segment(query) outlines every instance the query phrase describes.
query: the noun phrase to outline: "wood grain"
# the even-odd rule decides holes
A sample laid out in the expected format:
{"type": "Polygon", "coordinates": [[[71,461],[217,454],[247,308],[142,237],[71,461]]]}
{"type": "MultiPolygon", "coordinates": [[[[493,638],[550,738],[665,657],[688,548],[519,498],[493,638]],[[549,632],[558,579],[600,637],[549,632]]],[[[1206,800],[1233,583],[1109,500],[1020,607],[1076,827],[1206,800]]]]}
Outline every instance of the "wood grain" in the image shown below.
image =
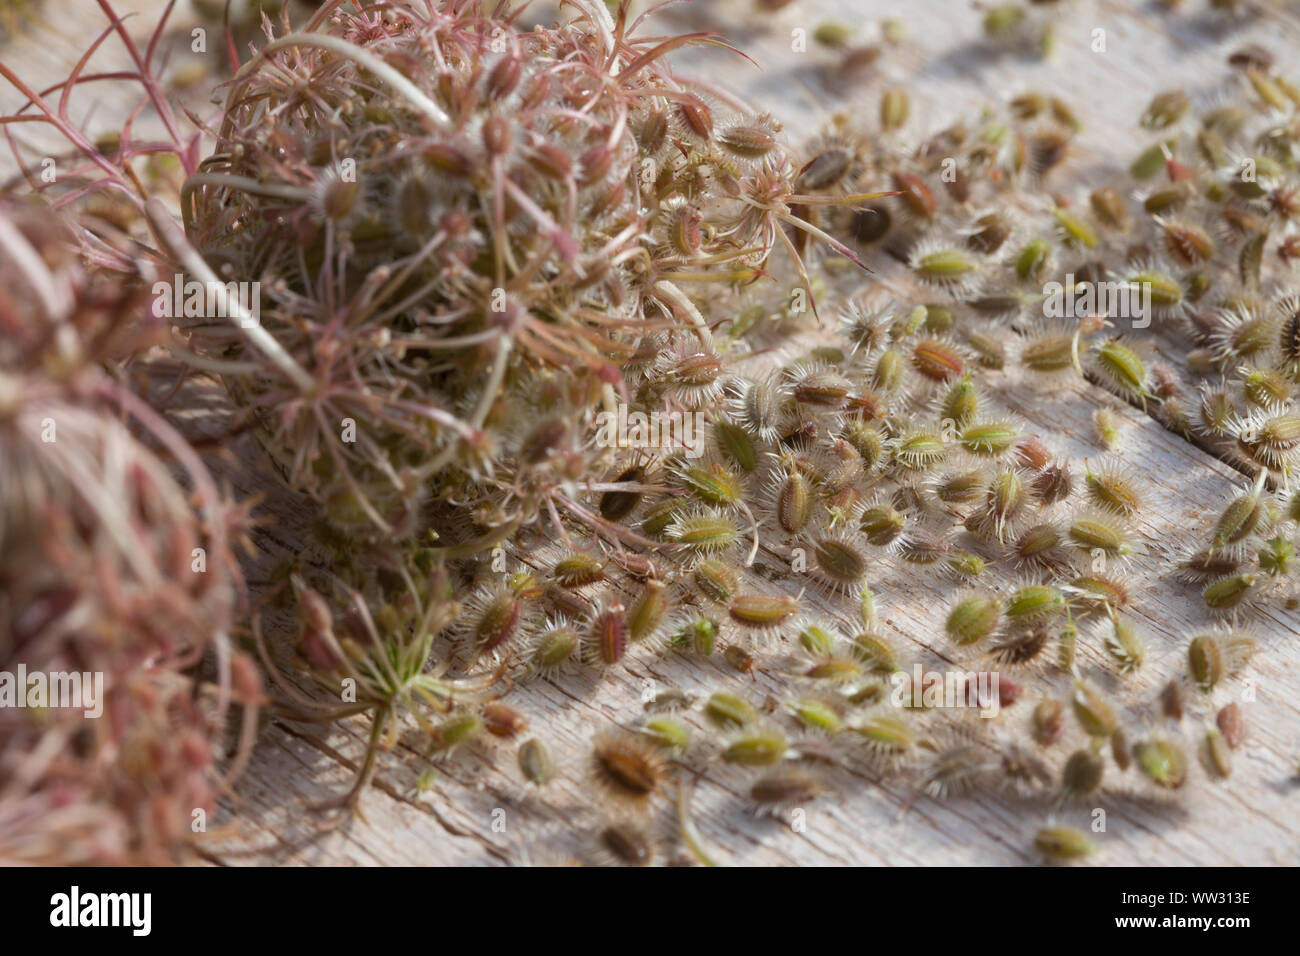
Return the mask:
{"type": "MultiPolygon", "coordinates": [[[[914,106],[908,132],[937,129],[994,101],[1031,88],[1067,97],[1086,124],[1065,182],[1085,183],[1136,154],[1135,120],[1153,93],[1179,85],[1211,99],[1230,81],[1225,55],[1247,41],[1261,42],[1283,58],[1299,38],[1290,4],[1228,29],[1189,1],[1178,19],[1160,14],[1158,4],[1063,2],[1053,59],[996,52],[980,39],[980,9],[954,0],[916,0],[911,4],[797,2],[774,16],[756,16],[743,0],[677,6],[669,14],[672,28],[718,29],[761,64],[761,70],[713,51],[682,56],[681,67],[713,79],[776,114],[794,140],[813,133],[835,108],[874,115],[882,86],[907,84],[914,106]],[[790,33],[832,18],[849,22],[867,43],[884,15],[904,18],[913,38],[883,58],[875,75],[846,89],[826,72],[835,59],[825,51],[792,52],[790,33]],[[1106,30],[1106,53],[1090,50],[1094,29],[1106,30]]],[[[702,698],[720,687],[776,707],[800,687],[790,677],[791,645],[759,651],[760,670],[751,680],[718,660],[701,663],[637,648],[626,667],[530,681],[508,696],[557,755],[561,773],[542,793],[531,791],[516,768],[514,744],[475,745],[434,763],[434,788],[417,794],[417,778],[427,766],[413,737],[385,756],[359,817],[339,821],[307,810],[347,789],[370,730],[363,719],[325,728],[274,719],[204,854],[221,864],[486,864],[561,861],[589,850],[593,828],[610,816],[586,770],[593,729],[639,724],[645,690],[673,686],[702,698]]],[[[1215,706],[1254,692],[1244,704],[1251,733],[1228,782],[1212,784],[1200,771],[1177,800],[1154,799],[1129,777],[1111,780],[1099,799],[1058,809],[1052,800],[991,791],[942,803],[914,795],[907,778],[876,772],[867,761],[853,760],[824,774],[831,793],[806,807],[806,830],[792,830],[789,817],[761,820],[748,812],[746,793],[754,774],[711,763],[692,801],[700,837],[720,863],[750,865],[1032,864],[1031,834],[1047,818],[1087,828],[1094,806],[1107,810],[1095,865],[1293,864],[1300,856],[1300,815],[1293,778],[1300,754],[1300,617],[1283,607],[1288,594],[1271,593],[1247,621],[1262,648],[1245,675],[1216,692],[1215,706]]],[[[1042,383],[1011,370],[989,378],[996,402],[1020,417],[1057,453],[1079,459],[1097,457],[1091,416],[1105,404],[1123,421],[1122,455],[1142,478],[1151,504],[1139,525],[1155,573],[1132,570],[1133,618],[1147,631],[1149,660],[1138,674],[1120,681],[1110,676],[1097,640],[1082,642],[1080,668],[1125,703],[1124,721],[1132,734],[1158,723],[1152,704],[1160,686],[1183,671],[1187,635],[1210,622],[1194,588],[1176,583],[1167,572],[1172,559],[1194,543],[1241,475],[1095,387],[1069,379],[1042,383]]],[[[880,603],[882,628],[911,658],[937,668],[974,663],[954,656],[941,635],[951,584],[900,573],[880,561],[868,577],[880,603]]],[[[280,520],[263,538],[251,582],[296,554],[307,514],[267,476],[241,464],[256,457],[232,446],[219,466],[241,492],[265,492],[280,520]]],[[[53,76],[99,21],[89,15],[0,50],[21,72],[53,76]]],[[[796,594],[803,584],[788,572],[789,544],[764,534],[754,585],[796,594]]],[[[668,859],[682,856],[668,797],[656,798],[654,816],[668,859]]],[[[536,539],[511,552],[512,568],[545,568],[556,543],[536,539]]],[[[989,746],[1024,730],[1033,698],[1003,712],[989,746]]],[[[805,607],[850,625],[853,607],[808,590],[805,607]]],[[[907,279],[884,258],[870,262],[883,285],[907,302],[907,279]]],[[[1190,743],[1213,715],[1205,701],[1192,701],[1182,732],[1190,743]]],[[[1042,754],[1054,770],[1080,742],[1072,723],[1067,738],[1042,754]]],[[[190,424],[197,433],[219,429],[223,411],[216,406],[190,424]]],[[[1067,681],[1050,675],[1027,683],[1062,695],[1067,681]]],[[[701,738],[716,736],[699,715],[698,703],[686,716],[701,738]]],[[[858,279],[837,285],[831,299],[858,291],[858,279]]],[[[115,108],[108,99],[91,112],[99,121],[115,108]]],[[[46,9],[91,6],[47,0],[46,9]]]]}

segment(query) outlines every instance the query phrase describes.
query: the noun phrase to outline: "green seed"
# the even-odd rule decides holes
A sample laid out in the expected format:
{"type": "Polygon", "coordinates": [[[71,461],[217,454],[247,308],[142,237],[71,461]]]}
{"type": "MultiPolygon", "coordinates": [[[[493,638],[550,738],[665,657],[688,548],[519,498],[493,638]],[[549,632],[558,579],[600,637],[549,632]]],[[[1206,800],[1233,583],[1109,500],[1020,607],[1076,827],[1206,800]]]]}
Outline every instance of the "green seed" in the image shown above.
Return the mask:
{"type": "Polygon", "coordinates": [[[757,469],[759,460],[759,449],[753,437],[740,425],[725,419],[715,422],[714,436],[719,449],[738,469],[750,475],[757,469]]]}
{"type": "Polygon", "coordinates": [[[538,637],[532,651],[531,658],[532,666],[540,670],[545,670],[558,667],[573,657],[579,648],[580,637],[573,629],[566,627],[555,627],[548,630],[538,637]]]}
{"type": "Polygon", "coordinates": [[[1180,305],[1185,296],[1185,291],[1177,280],[1165,273],[1150,269],[1144,269],[1133,272],[1126,281],[1137,292],[1142,293],[1149,290],[1150,300],[1154,307],[1162,309],[1172,309],[1180,305]]]}
{"type": "Polygon", "coordinates": [[[553,778],[555,773],[555,764],[549,749],[541,740],[534,738],[521,744],[518,751],[518,765],[525,779],[537,786],[543,786],[553,778]]]}
{"type": "Polygon", "coordinates": [[[1108,226],[1121,232],[1127,232],[1130,224],[1129,216],[1123,200],[1118,191],[1109,187],[1095,189],[1090,195],[1090,205],[1094,213],[1101,222],[1108,226]]]}
{"type": "Polygon", "coordinates": [[[1081,217],[1067,209],[1057,208],[1053,210],[1053,215],[1061,229],[1067,243],[1081,245],[1090,249],[1096,247],[1099,241],[1095,230],[1081,217]]]}
{"type": "Polygon", "coordinates": [[[836,642],[835,633],[828,628],[816,623],[809,623],[801,627],[798,634],[799,644],[809,653],[815,655],[830,654],[836,642]]]}
{"type": "Polygon", "coordinates": [[[896,462],[906,468],[914,470],[924,470],[936,464],[944,458],[948,451],[942,432],[925,429],[921,429],[902,435],[893,448],[893,457],[896,462]]]}
{"type": "Polygon", "coordinates": [[[840,711],[825,701],[814,698],[807,698],[798,701],[791,705],[791,711],[799,722],[808,728],[830,734],[837,732],[843,726],[843,718],[840,711]]]}
{"type": "Polygon", "coordinates": [[[725,761],[746,766],[769,766],[779,763],[784,757],[787,750],[786,738],[778,731],[755,731],[738,738],[727,747],[722,756],[725,761]]]}
{"type": "Polygon", "coordinates": [[[970,425],[961,432],[959,441],[963,448],[970,453],[983,456],[994,456],[1003,454],[1013,447],[1020,434],[1020,428],[1011,422],[1003,421],[990,421],[970,425]]]}
{"type": "Polygon", "coordinates": [[[1152,782],[1165,789],[1178,789],[1186,782],[1187,764],[1183,751],[1176,744],[1161,738],[1152,738],[1134,746],[1134,756],[1140,769],[1152,782]]]}
{"type": "Polygon", "coordinates": [[[1105,510],[1128,517],[1133,517],[1141,510],[1142,500],[1132,480],[1121,472],[1109,469],[1105,469],[1095,472],[1088,470],[1085,474],[1085,484],[1087,495],[1092,503],[1105,510]]]}
{"type": "Polygon", "coordinates": [[[851,657],[833,655],[823,659],[810,667],[803,676],[816,680],[820,680],[835,684],[846,684],[857,680],[863,676],[865,672],[861,662],[851,657]]]}
{"type": "Polygon", "coordinates": [[[1205,604],[1212,609],[1221,610],[1234,608],[1243,602],[1251,590],[1255,580],[1253,575],[1233,575],[1215,582],[1205,588],[1202,595],[1205,604]]]}
{"type": "Polygon", "coordinates": [[[672,646],[703,656],[710,656],[715,651],[718,634],[718,628],[715,622],[702,616],[694,616],[681,626],[671,637],[672,646]]]}
{"type": "Polygon", "coordinates": [[[1074,340],[1072,334],[1058,333],[1050,333],[1038,337],[1025,345],[1021,352],[1021,362],[1027,369],[1037,372],[1055,372],[1070,368],[1073,363],[1073,348],[1074,340]]]}
{"type": "Polygon", "coordinates": [[[818,538],[813,540],[813,556],[819,570],[837,586],[851,585],[860,582],[866,573],[867,557],[847,542],[833,538],[818,538]]]}
{"type": "Polygon", "coordinates": [[[1033,566],[1049,567],[1055,564],[1059,555],[1063,536],[1053,523],[1043,523],[1029,528],[1016,540],[1014,548],[1015,555],[1020,561],[1033,566]]]}
{"type": "Polygon", "coordinates": [[[432,742],[435,749],[446,750],[465,742],[478,735],[485,728],[482,720],[477,714],[465,713],[447,719],[435,727],[432,742]]]}
{"type": "Polygon", "coordinates": [[[1120,393],[1144,398],[1150,396],[1147,386],[1147,372],[1145,364],[1135,350],[1117,341],[1113,340],[1102,344],[1095,349],[1094,356],[1099,371],[1104,379],[1120,393]]]}
{"type": "Polygon", "coordinates": [[[1057,665],[1063,672],[1071,673],[1075,664],[1078,630],[1076,625],[1070,622],[1061,629],[1057,641],[1057,665]]]}
{"type": "Polygon", "coordinates": [[[947,284],[959,282],[976,273],[979,267],[977,261],[965,251],[955,248],[935,250],[917,257],[914,261],[912,267],[918,278],[924,281],[940,284],[947,284]]]}
{"type": "Polygon", "coordinates": [[[679,752],[684,751],[689,747],[691,740],[691,732],[689,727],[681,721],[675,718],[667,716],[661,716],[650,719],[646,722],[643,733],[658,745],[666,749],[679,752]]]}
{"type": "Polygon", "coordinates": [[[653,580],[648,581],[642,594],[627,613],[626,624],[628,636],[632,642],[640,641],[652,634],[660,625],[668,609],[668,599],[664,582],[653,580]]]}
{"type": "Polygon", "coordinates": [[[979,411],[980,401],[977,389],[968,375],[953,384],[944,395],[939,406],[939,416],[941,421],[952,421],[957,428],[963,428],[973,421],[979,411]]]}
{"type": "Polygon", "coordinates": [[[705,553],[717,553],[729,549],[739,537],[740,531],[734,520],[719,512],[707,510],[681,514],[674,517],[666,531],[668,537],[694,551],[705,553]]]}
{"type": "Polygon", "coordinates": [[[852,653],[868,670],[879,673],[893,673],[899,670],[899,661],[896,649],[888,640],[877,634],[869,632],[856,634],[852,641],[852,653]]]}
{"type": "Polygon", "coordinates": [[[1015,4],[1003,4],[989,9],[985,15],[983,22],[983,28],[985,33],[993,39],[1003,39],[1013,35],[1023,22],[1026,15],[1025,11],[1019,6],[1015,4]]]}
{"type": "Polygon", "coordinates": [[[958,577],[970,580],[978,577],[985,571],[986,563],[983,558],[971,552],[960,549],[953,549],[948,558],[948,566],[958,577]]]}
{"type": "Polygon", "coordinates": [[[653,505],[648,511],[642,521],[640,529],[648,535],[657,536],[664,535],[677,518],[679,513],[680,504],[675,498],[653,505]]]}
{"type": "Polygon", "coordinates": [[[712,695],[706,703],[704,709],[705,714],[716,723],[726,726],[743,726],[757,719],[758,714],[755,708],[741,697],[725,692],[717,692],[712,695]]]}
{"type": "Polygon", "coordinates": [[[1128,170],[1133,178],[1141,180],[1150,178],[1165,168],[1166,161],[1165,150],[1172,151],[1176,144],[1175,140],[1170,139],[1163,142],[1154,144],[1137,157],[1128,170]]]}
{"type": "Polygon", "coordinates": [[[730,564],[714,558],[705,558],[693,571],[693,581],[706,598],[717,603],[728,603],[738,591],[740,582],[740,575],[738,570],[730,564]]]}
{"type": "Polygon", "coordinates": [[[1207,635],[1195,637],[1190,643],[1188,649],[1188,673],[1194,683],[1206,692],[1211,691],[1224,676],[1225,670],[1222,652],[1219,644],[1213,637],[1207,635]]]}
{"type": "Polygon", "coordinates": [[[1147,130],[1158,130],[1167,128],[1182,118],[1190,108],[1191,103],[1187,94],[1180,89],[1156,94],[1142,115],[1140,125],[1147,130]]]}
{"type": "Polygon", "coordinates": [[[575,553],[556,562],[553,573],[556,583],[565,588],[578,588],[598,582],[604,578],[604,562],[592,555],[583,553],[575,553]]]}
{"type": "Polygon", "coordinates": [[[1043,855],[1056,860],[1078,859],[1096,852],[1096,847],[1085,834],[1076,829],[1064,826],[1042,827],[1035,835],[1034,846],[1043,855]]]}
{"type": "Polygon", "coordinates": [[[896,755],[904,753],[912,749],[916,742],[915,734],[907,724],[900,718],[884,715],[876,715],[848,728],[866,740],[873,751],[883,754],[896,755]]]}
{"type": "Polygon", "coordinates": [[[1215,548],[1221,548],[1240,542],[1253,533],[1260,523],[1264,515],[1264,507],[1260,497],[1256,492],[1250,491],[1236,497],[1221,514],[1216,524],[1212,541],[1215,548]]]}
{"type": "Polygon", "coordinates": [[[871,375],[870,382],[873,388],[888,392],[896,391],[902,386],[907,374],[906,360],[902,353],[895,349],[890,349],[881,353],[877,359],[871,375]]]}
{"type": "Polygon", "coordinates": [[[1028,241],[1016,256],[1014,265],[1017,276],[1023,281],[1030,281],[1038,279],[1044,271],[1052,251],[1050,243],[1040,238],[1035,238],[1028,241]]]}
{"type": "Polygon", "coordinates": [[[903,514],[888,504],[877,504],[869,507],[864,511],[860,523],[860,528],[869,544],[878,547],[883,547],[892,543],[906,528],[906,518],[903,514]]]}
{"type": "Polygon", "coordinates": [[[1109,738],[1115,731],[1118,725],[1113,711],[1109,705],[1096,690],[1079,681],[1075,681],[1072,705],[1075,716],[1085,733],[1094,738],[1109,738]]]}
{"type": "Polygon", "coordinates": [[[1065,609],[1066,603],[1064,595],[1057,589],[1049,585],[1030,584],[1017,589],[1007,598],[1006,615],[1018,622],[1038,622],[1053,617],[1065,609]]]}
{"type": "Polygon", "coordinates": [[[962,646],[975,644],[987,638],[996,631],[1001,619],[1001,609],[999,603],[991,597],[977,595],[958,602],[949,613],[946,623],[946,632],[953,643],[962,646]]]}
{"type": "Polygon", "coordinates": [[[894,131],[899,129],[906,123],[910,110],[909,98],[903,89],[888,89],[882,95],[880,110],[880,120],[882,131],[894,131]]]}
{"type": "Polygon", "coordinates": [[[733,621],[745,626],[765,628],[779,625],[798,611],[798,598],[786,596],[771,597],[763,595],[739,595],[733,598],[729,606],[729,613],[733,621]]]}
{"type": "Polygon", "coordinates": [[[1104,763],[1096,753],[1090,750],[1080,750],[1073,753],[1062,768],[1062,788],[1064,793],[1071,798],[1079,798],[1088,796],[1100,789],[1104,774],[1104,763]]]}
{"type": "Polygon", "coordinates": [[[1226,779],[1231,775],[1232,769],[1231,749],[1224,737],[1219,731],[1212,729],[1206,733],[1201,752],[1202,762],[1211,775],[1218,779],[1226,779]]]}
{"type": "Polygon", "coordinates": [[[1140,669],[1145,660],[1145,647],[1140,634],[1134,626],[1118,617],[1114,617],[1106,641],[1106,649],[1122,673],[1131,673],[1140,669]]]}
{"type": "Polygon", "coordinates": [[[1094,516],[1082,516],[1076,519],[1070,524],[1067,535],[1072,542],[1079,547],[1090,552],[1096,550],[1113,557],[1122,557],[1133,553],[1133,549],[1128,539],[1127,531],[1119,521],[1109,519],[1101,514],[1094,516]]]}
{"type": "Polygon", "coordinates": [[[742,500],[744,490],[742,480],[719,463],[710,465],[688,466],[678,471],[677,476],[689,491],[709,505],[722,506],[734,506],[742,500]]]}

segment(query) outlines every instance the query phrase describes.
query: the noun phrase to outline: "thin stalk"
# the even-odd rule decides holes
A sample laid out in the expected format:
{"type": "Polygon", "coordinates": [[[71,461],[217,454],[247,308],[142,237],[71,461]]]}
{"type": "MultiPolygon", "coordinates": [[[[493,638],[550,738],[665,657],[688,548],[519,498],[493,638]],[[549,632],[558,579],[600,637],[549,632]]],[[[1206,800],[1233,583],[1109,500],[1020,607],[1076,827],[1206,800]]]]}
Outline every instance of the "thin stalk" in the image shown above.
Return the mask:
{"type": "Polygon", "coordinates": [[[223,313],[249,340],[252,345],[265,356],[304,394],[311,394],[317,389],[314,380],[252,316],[241,304],[231,299],[225,286],[189,242],[161,200],[152,197],[145,204],[145,213],[155,237],[165,252],[187,271],[214,290],[217,306],[223,313]]]}

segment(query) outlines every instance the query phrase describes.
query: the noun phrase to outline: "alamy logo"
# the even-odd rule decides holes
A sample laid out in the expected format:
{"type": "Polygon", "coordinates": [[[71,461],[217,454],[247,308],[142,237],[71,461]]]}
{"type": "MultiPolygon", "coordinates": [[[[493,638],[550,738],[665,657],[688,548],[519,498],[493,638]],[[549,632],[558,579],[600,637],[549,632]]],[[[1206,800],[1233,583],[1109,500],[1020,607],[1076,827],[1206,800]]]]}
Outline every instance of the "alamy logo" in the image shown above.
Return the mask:
{"type": "Polygon", "coordinates": [[[1053,281],[1044,285],[1043,313],[1047,318],[1080,318],[1096,315],[1106,318],[1131,320],[1131,329],[1143,329],[1149,327],[1151,320],[1151,286],[1149,282],[1075,282],[1074,273],[1065,275],[1065,283],[1053,281]]]}
{"type": "Polygon", "coordinates": [[[260,324],[260,281],[221,282],[185,281],[184,276],[177,272],[171,281],[163,280],[154,283],[152,290],[154,298],[152,313],[157,319],[237,317],[244,328],[260,324]]]}
{"type": "Polygon", "coordinates": [[[151,893],[81,893],[78,885],[73,885],[68,893],[56,893],[51,898],[50,925],[54,927],[131,927],[135,936],[148,936],[151,931],[151,893]]]}
{"type": "Polygon", "coordinates": [[[1000,672],[927,671],[917,662],[911,675],[901,670],[890,676],[893,687],[890,700],[894,706],[921,709],[958,708],[978,708],[982,718],[996,717],[1000,710],[1000,672]]]}
{"type": "Polygon", "coordinates": [[[49,708],[82,709],[88,719],[102,716],[104,672],[28,672],[25,664],[19,663],[16,672],[0,671],[0,708],[25,708],[44,709],[49,708]]]}
{"type": "Polygon", "coordinates": [[[707,419],[703,412],[654,412],[649,414],[639,411],[630,412],[625,404],[619,403],[617,412],[603,411],[595,417],[599,428],[595,441],[598,447],[672,450],[683,449],[687,458],[698,458],[705,452],[705,434],[707,419]]]}

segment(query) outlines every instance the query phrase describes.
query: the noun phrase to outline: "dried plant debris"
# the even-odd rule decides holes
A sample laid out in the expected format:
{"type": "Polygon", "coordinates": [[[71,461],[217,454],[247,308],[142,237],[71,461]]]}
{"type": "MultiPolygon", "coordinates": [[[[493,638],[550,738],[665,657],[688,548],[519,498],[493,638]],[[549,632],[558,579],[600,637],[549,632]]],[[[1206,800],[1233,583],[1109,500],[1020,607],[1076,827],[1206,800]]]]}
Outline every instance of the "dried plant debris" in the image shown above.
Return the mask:
{"type": "MultiPolygon", "coordinates": [[[[622,4],[572,0],[552,23],[522,25],[523,8],[465,0],[327,0],[305,15],[274,2],[240,3],[238,28],[262,30],[217,94],[215,120],[199,128],[147,54],[110,80],[144,97],[160,139],[85,136],[67,108],[0,64],[26,105],[5,120],[42,123],[67,140],[69,174],[52,180],[15,136],[19,175],[0,198],[0,666],[104,676],[102,722],[83,710],[0,708],[0,862],[161,862],[185,858],[193,811],[211,812],[248,761],[266,707],[287,723],[347,723],[364,737],[354,781],[327,806],[355,811],[385,767],[412,770],[418,799],[441,800],[442,769],[504,776],[520,804],[541,808],[583,793],[593,809],[524,855],[612,865],[726,861],[710,839],[712,815],[736,812],[736,832],[775,841],[844,799],[955,802],[988,792],[1033,818],[1025,862],[1075,863],[1123,841],[1057,821],[1055,814],[1136,798],[1167,807],[1210,788],[1242,786],[1254,666],[1276,650],[1270,615],[1295,610],[1300,302],[1292,271],[1300,257],[1300,95],[1266,50],[1244,46],[1228,63],[1221,97],[1160,89],[1135,117],[1132,162],[1106,172],[1075,107],[1049,92],[1022,90],[946,128],[927,130],[918,96],[882,69],[909,44],[901,24],[816,26],[814,54],[872,108],[835,113],[812,140],[792,141],[772,111],[672,69],[676,51],[742,64],[745,56],[713,33],[670,34],[622,4]],[[1243,477],[1184,492],[1146,457],[1154,437],[1211,452],[1243,477]],[[275,487],[257,520],[211,476],[216,469],[275,487]],[[222,420],[219,438],[191,428],[201,408],[222,420]],[[1170,600],[1190,609],[1187,625],[1161,617],[1170,600]],[[269,572],[252,545],[285,558],[269,572]]],[[[1006,3],[981,8],[984,54],[1050,54],[1056,4],[1006,3]]]]}

